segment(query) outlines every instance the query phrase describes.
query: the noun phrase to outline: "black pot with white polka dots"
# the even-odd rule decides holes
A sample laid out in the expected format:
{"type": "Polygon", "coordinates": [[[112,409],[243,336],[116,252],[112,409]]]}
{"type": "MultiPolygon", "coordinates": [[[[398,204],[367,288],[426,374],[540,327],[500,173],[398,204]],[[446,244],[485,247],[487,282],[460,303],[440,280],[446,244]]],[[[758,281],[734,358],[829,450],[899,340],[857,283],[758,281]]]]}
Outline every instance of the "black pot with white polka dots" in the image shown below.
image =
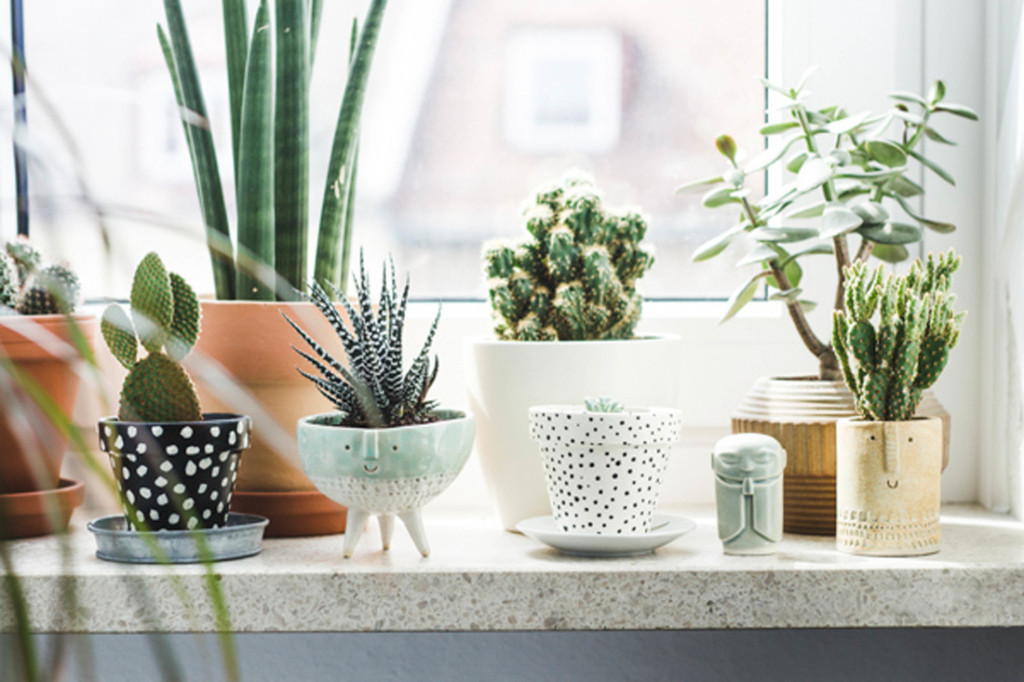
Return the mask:
{"type": "Polygon", "coordinates": [[[681,425],[680,410],[664,408],[631,408],[618,413],[590,412],[579,406],[540,406],[529,408],[530,435],[539,445],[547,488],[556,522],[563,532],[608,535],[634,535],[649,532],[651,518],[657,505],[672,445],[679,440],[681,425]]]}
{"type": "Polygon", "coordinates": [[[226,525],[241,453],[250,443],[251,421],[248,416],[222,413],[203,414],[203,421],[155,423],[126,422],[110,417],[98,421],[100,448],[108,455],[121,495],[127,522],[132,530],[181,530],[201,528],[217,528],[226,525]]]}

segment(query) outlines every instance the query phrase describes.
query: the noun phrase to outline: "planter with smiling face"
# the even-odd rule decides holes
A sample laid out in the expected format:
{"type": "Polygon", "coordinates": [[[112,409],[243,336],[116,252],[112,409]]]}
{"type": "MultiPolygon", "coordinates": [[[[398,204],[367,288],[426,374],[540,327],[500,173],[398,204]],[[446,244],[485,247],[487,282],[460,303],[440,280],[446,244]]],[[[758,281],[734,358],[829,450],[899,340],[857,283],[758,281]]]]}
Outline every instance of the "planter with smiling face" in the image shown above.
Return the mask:
{"type": "Polygon", "coordinates": [[[439,410],[430,414],[435,421],[423,424],[391,428],[349,428],[344,426],[344,414],[331,413],[302,418],[298,425],[299,452],[304,470],[320,491],[333,500],[349,508],[349,521],[344,550],[346,556],[351,556],[365,522],[370,514],[379,516],[384,547],[388,550],[395,516],[399,517],[408,529],[417,547],[425,557],[430,553],[421,518],[421,508],[449,487],[463,468],[471,452],[475,429],[473,418],[457,411],[439,410]]]}

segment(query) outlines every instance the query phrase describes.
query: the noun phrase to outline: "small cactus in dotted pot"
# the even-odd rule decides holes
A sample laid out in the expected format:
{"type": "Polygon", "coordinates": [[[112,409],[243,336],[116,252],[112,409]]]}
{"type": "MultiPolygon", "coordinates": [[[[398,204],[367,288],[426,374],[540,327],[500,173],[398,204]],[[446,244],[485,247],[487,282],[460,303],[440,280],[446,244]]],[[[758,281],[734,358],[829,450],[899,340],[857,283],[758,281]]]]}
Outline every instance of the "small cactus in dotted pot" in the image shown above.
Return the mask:
{"type": "Polygon", "coordinates": [[[647,228],[646,219],[636,210],[612,210],[605,205],[592,178],[574,170],[556,184],[540,191],[525,211],[526,227],[532,238],[519,244],[492,242],[485,247],[484,256],[490,300],[496,322],[495,333],[503,340],[534,341],[574,340],[612,340],[632,338],[641,314],[642,299],[636,288],[637,282],[653,264],[653,254],[642,244],[647,228]]]}
{"type": "Polygon", "coordinates": [[[101,332],[113,357],[128,371],[121,390],[119,414],[99,421],[100,448],[108,454],[119,488],[128,525],[134,530],[178,530],[226,526],[241,451],[249,446],[251,426],[249,416],[202,412],[194,384],[181,364],[199,336],[200,311],[196,294],[180,275],[168,272],[157,253],[146,255],[135,272],[130,299],[130,313],[116,303],[107,307],[101,322],[101,332]]]}

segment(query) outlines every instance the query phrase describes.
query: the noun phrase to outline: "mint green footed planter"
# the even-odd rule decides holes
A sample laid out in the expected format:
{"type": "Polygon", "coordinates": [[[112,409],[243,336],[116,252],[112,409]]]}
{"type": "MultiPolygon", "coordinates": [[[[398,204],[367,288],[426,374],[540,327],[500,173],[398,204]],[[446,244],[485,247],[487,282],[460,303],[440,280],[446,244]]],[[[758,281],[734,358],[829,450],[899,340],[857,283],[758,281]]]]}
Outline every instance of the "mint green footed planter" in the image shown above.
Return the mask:
{"type": "Polygon", "coordinates": [[[327,413],[301,418],[298,423],[299,454],[304,471],[322,493],[349,508],[344,550],[345,558],[351,556],[369,515],[378,515],[385,551],[389,547],[396,515],[406,525],[419,551],[426,557],[429,552],[420,512],[423,506],[446,489],[458,475],[471,454],[475,430],[474,420],[461,411],[439,410],[434,413],[441,419],[429,424],[383,429],[341,427],[341,413],[327,413]]]}

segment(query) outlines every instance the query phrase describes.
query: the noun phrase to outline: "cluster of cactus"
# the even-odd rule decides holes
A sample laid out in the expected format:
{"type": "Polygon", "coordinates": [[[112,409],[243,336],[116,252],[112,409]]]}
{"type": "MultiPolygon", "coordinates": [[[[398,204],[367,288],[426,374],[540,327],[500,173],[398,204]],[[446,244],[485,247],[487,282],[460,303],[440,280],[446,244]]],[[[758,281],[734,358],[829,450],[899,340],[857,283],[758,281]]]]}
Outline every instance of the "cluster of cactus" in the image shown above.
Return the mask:
{"type": "Polygon", "coordinates": [[[15,314],[30,315],[68,314],[74,311],[80,295],[80,283],[77,275],[65,265],[59,264],[42,265],[42,259],[37,249],[24,238],[8,242],[0,253],[0,314],[7,315],[15,314]]]}
{"type": "Polygon", "coordinates": [[[604,206],[592,178],[572,171],[562,180],[537,194],[534,203],[525,210],[526,226],[533,239],[516,245],[499,242],[486,245],[484,255],[490,300],[496,319],[495,331],[500,339],[530,341],[627,339],[632,337],[641,314],[642,299],[636,290],[637,280],[653,265],[653,254],[641,243],[647,230],[646,220],[636,211],[612,211],[604,206]]]}
{"type": "Polygon", "coordinates": [[[393,267],[384,266],[379,303],[376,314],[371,298],[369,279],[360,253],[360,273],[353,278],[358,298],[358,311],[337,288],[332,291],[344,306],[348,320],[343,319],[331,298],[319,283],[314,280],[307,297],[326,318],[340,339],[348,361],[347,365],[338,360],[290,318],[284,317],[308,345],[312,353],[292,347],[320,376],[298,369],[344,416],[341,425],[362,428],[386,428],[426,423],[438,420],[433,413],[437,403],[427,399],[427,394],[436,378],[439,366],[436,356],[431,362],[430,349],[440,318],[440,308],[422,347],[407,372],[403,373],[402,339],[409,292],[408,277],[400,297],[393,267]]]}
{"type": "Polygon", "coordinates": [[[620,413],[624,411],[624,407],[617,401],[608,397],[600,397],[598,398],[586,398],[584,401],[585,411],[590,412],[615,413],[620,413]]]}
{"type": "Polygon", "coordinates": [[[202,419],[199,401],[194,384],[180,363],[189,352],[198,338],[200,314],[198,299],[193,290],[180,275],[168,272],[157,254],[149,253],[142,260],[135,272],[130,298],[131,316],[120,305],[112,304],[103,313],[101,332],[112,354],[129,371],[121,390],[119,416],[122,421],[159,422],[195,421],[202,419]],[[148,352],[144,358],[138,358],[140,344],[148,352]]]}
{"type": "Polygon", "coordinates": [[[949,292],[951,274],[960,266],[960,258],[951,251],[936,258],[930,253],[925,264],[917,259],[905,276],[883,275],[881,267],[871,272],[864,263],[857,263],[847,269],[847,287],[845,293],[845,311],[834,312],[833,345],[846,383],[854,394],[858,412],[866,419],[877,421],[904,421],[912,418],[921,399],[922,391],[933,385],[946,365],[950,351],[957,342],[965,312],[954,312],[955,296],[949,292]],[[878,311],[877,322],[872,321],[878,311]]]}

